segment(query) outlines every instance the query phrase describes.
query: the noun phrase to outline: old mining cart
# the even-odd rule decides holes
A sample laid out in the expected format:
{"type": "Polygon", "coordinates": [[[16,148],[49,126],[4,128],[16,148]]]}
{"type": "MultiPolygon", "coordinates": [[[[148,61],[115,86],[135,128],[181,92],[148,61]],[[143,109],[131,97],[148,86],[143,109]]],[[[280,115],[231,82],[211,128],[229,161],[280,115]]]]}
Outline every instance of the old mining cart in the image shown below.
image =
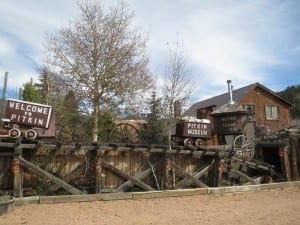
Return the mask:
{"type": "Polygon", "coordinates": [[[47,132],[51,125],[52,113],[52,106],[46,105],[25,101],[18,100],[14,99],[9,99],[7,102],[4,118],[2,118],[3,128],[0,132],[0,137],[18,138],[22,136],[26,139],[33,140],[39,137],[46,136],[54,136],[54,131],[51,133],[47,132]]]}

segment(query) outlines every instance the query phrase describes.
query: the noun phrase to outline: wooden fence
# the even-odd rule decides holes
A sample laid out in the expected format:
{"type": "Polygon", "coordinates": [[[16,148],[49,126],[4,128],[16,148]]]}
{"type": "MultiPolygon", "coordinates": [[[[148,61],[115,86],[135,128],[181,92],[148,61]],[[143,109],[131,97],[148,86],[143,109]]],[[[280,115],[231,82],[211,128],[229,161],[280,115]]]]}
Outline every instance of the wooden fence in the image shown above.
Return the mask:
{"type": "Polygon", "coordinates": [[[11,141],[0,142],[0,168],[1,170],[0,189],[3,195],[6,192],[18,197],[26,195],[53,195],[70,193],[75,194],[134,191],[147,191],[173,189],[189,187],[197,187],[218,186],[218,167],[220,158],[229,153],[225,146],[201,149],[197,149],[180,147],[175,147],[170,150],[167,146],[111,144],[99,144],[87,146],[73,145],[53,145],[38,143],[22,143],[20,139],[10,140],[11,141]]]}
{"type": "Polygon", "coordinates": [[[39,142],[23,142],[19,139],[6,139],[0,140],[0,195],[12,195],[16,197],[40,195],[61,195],[70,194],[74,195],[96,193],[110,193],[134,191],[143,191],[166,190],[189,188],[203,188],[237,184],[256,184],[275,181],[279,177],[281,181],[299,180],[300,153],[299,148],[300,139],[298,134],[290,136],[285,136],[280,142],[264,140],[256,145],[256,158],[249,160],[237,157],[233,151],[232,146],[204,146],[200,147],[166,146],[116,143],[100,143],[84,146],[77,144],[72,145],[50,144],[39,142]]]}

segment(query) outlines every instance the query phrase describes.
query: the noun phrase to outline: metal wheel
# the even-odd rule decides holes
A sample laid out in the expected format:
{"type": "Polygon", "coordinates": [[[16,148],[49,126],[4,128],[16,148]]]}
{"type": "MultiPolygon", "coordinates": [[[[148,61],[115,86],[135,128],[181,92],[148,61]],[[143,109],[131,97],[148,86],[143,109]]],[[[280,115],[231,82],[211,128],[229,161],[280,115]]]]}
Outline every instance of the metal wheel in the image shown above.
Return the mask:
{"type": "Polygon", "coordinates": [[[132,125],[127,123],[118,123],[111,132],[110,135],[110,141],[120,142],[129,143],[138,143],[139,141],[139,133],[137,129],[132,125]]]}
{"type": "Polygon", "coordinates": [[[192,146],[193,144],[193,143],[192,139],[188,138],[184,139],[184,146],[192,146]]]}
{"type": "Polygon", "coordinates": [[[200,146],[201,146],[205,145],[205,141],[202,139],[196,139],[195,144],[197,147],[200,146]]]}
{"type": "Polygon", "coordinates": [[[249,160],[253,158],[254,154],[254,146],[253,142],[248,139],[245,135],[239,135],[234,139],[233,148],[234,152],[234,156],[245,160],[249,160]]]}
{"type": "Polygon", "coordinates": [[[21,136],[21,131],[17,128],[13,128],[9,130],[9,136],[13,138],[17,138],[21,136]]]}
{"type": "Polygon", "coordinates": [[[31,129],[27,130],[26,130],[24,135],[26,139],[33,140],[37,138],[37,132],[35,130],[31,129]]]}

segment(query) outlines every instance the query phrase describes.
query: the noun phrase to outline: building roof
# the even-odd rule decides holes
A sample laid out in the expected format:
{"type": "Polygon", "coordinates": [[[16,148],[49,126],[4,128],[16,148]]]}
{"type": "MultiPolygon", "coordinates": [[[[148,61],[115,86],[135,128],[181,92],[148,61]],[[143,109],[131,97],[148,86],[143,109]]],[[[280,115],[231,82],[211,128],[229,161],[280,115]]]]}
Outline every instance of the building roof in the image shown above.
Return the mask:
{"type": "MultiPolygon", "coordinates": [[[[202,108],[207,108],[211,107],[214,111],[215,110],[224,105],[228,103],[230,99],[229,94],[227,91],[226,93],[203,100],[192,105],[184,114],[186,116],[192,116],[196,117],[197,113],[197,109],[202,108]]],[[[232,91],[233,100],[234,102],[239,103],[249,92],[251,90],[257,87],[258,87],[268,92],[278,98],[290,107],[294,105],[288,101],[277,94],[271,90],[262,85],[258,83],[254,83],[247,86],[232,91]]]]}
{"type": "Polygon", "coordinates": [[[242,114],[248,113],[248,110],[244,109],[242,106],[237,103],[233,103],[233,104],[228,103],[226,104],[225,104],[221,106],[215,110],[210,114],[215,115],[222,114],[226,113],[227,114],[236,113],[234,114],[239,113],[244,113],[242,114]]]}

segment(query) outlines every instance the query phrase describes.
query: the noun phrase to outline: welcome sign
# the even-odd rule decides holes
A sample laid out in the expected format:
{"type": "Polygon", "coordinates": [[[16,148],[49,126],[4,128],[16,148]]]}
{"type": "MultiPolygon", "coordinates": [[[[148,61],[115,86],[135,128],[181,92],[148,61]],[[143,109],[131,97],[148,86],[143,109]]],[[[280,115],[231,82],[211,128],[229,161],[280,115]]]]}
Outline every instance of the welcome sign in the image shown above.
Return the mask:
{"type": "Polygon", "coordinates": [[[12,99],[9,99],[7,102],[5,117],[10,120],[11,123],[20,124],[33,127],[38,127],[48,129],[50,124],[52,112],[52,107],[48,105],[46,105],[35,103],[24,101],[12,99]]]}

